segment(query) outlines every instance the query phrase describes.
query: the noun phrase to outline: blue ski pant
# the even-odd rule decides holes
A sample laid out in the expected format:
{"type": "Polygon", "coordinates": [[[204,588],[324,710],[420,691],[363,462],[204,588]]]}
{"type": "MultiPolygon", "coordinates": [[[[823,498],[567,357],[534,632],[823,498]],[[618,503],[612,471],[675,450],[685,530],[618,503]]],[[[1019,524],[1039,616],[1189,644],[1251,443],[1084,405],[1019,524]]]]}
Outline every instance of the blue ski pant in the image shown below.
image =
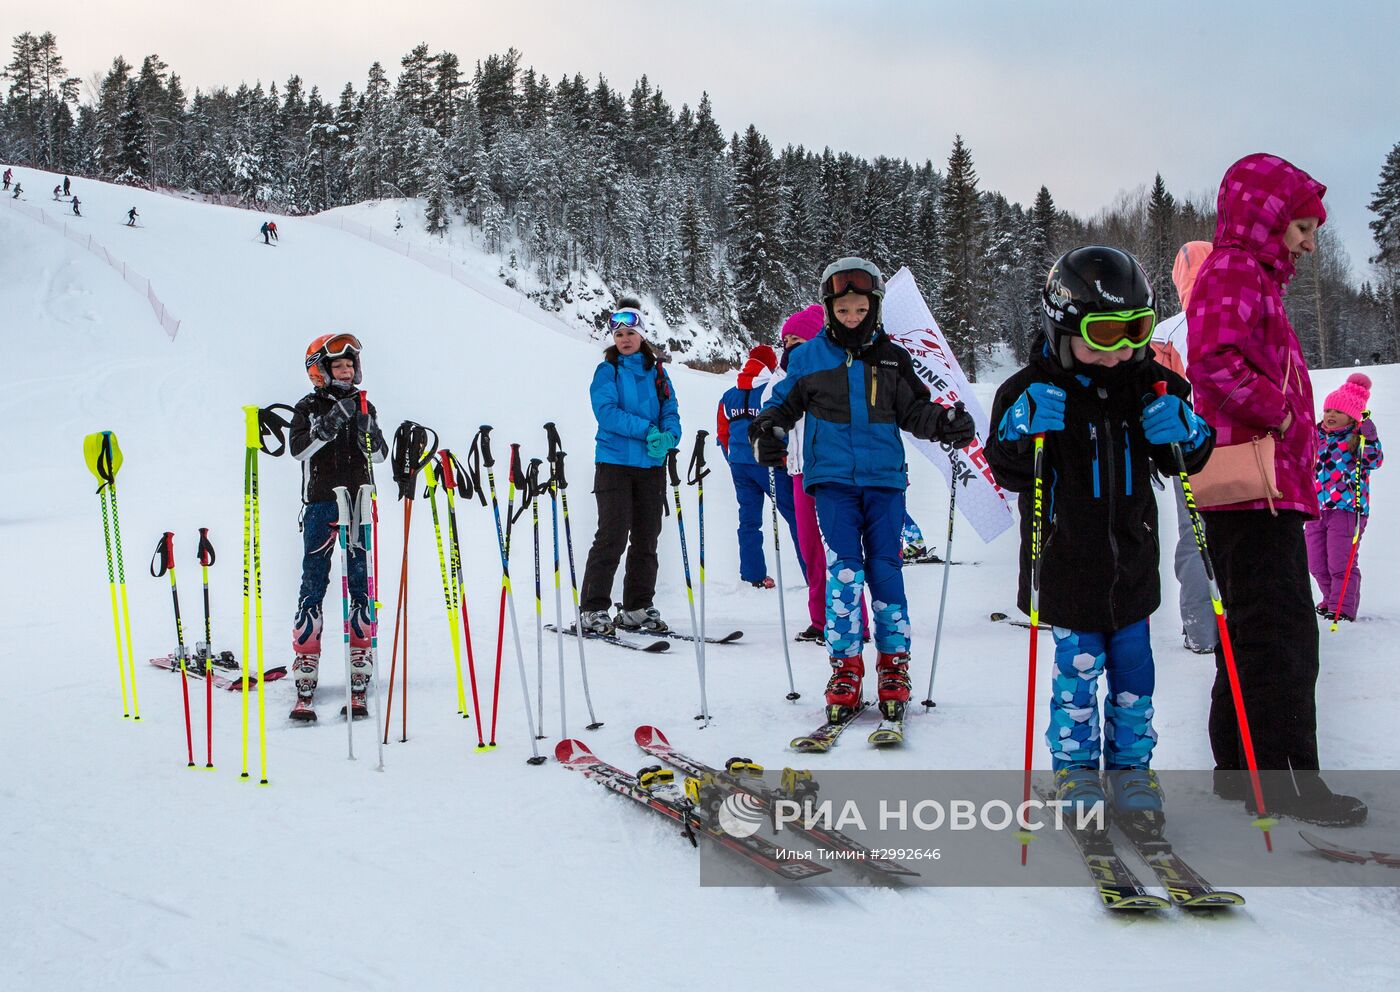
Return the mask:
{"type": "MultiPolygon", "coordinates": [[[[742,580],[749,583],[760,582],[768,576],[764,548],[766,531],[765,522],[765,499],[769,497],[769,470],[759,465],[729,463],[738,504],[739,520],[737,532],[740,555],[740,575],[742,580]]],[[[777,469],[775,473],[778,510],[787,524],[802,573],[806,574],[806,567],[799,544],[791,478],[785,470],[777,469]]]]}
{"type": "Polygon", "coordinates": [[[1077,631],[1059,627],[1052,628],[1055,650],[1050,717],[1046,736],[1055,770],[1074,766],[1099,768],[1101,756],[1106,769],[1148,768],[1157,736],[1153,726],[1152,694],[1155,686],[1155,672],[1147,618],[1125,627],[1109,632],[1077,631]],[[1107,674],[1107,692],[1103,706],[1103,727],[1101,733],[1098,694],[1098,677],[1107,674]]]}
{"type": "MultiPolygon", "coordinates": [[[[294,652],[301,655],[320,655],[323,626],[322,604],[329,582],[332,560],[338,551],[337,504],[331,500],[306,504],[302,521],[304,552],[301,584],[293,627],[292,644],[294,652]]],[[[371,630],[367,582],[366,554],[363,548],[351,546],[349,559],[350,619],[351,645],[358,648],[369,647],[371,630]]]]}
{"type": "Polygon", "coordinates": [[[910,645],[910,626],[902,574],[901,543],[905,501],[905,490],[882,487],[859,487],[824,482],[811,490],[827,551],[826,642],[831,658],[846,658],[862,654],[862,634],[859,604],[864,586],[869,583],[875,644],[880,653],[908,653],[910,645]]]}

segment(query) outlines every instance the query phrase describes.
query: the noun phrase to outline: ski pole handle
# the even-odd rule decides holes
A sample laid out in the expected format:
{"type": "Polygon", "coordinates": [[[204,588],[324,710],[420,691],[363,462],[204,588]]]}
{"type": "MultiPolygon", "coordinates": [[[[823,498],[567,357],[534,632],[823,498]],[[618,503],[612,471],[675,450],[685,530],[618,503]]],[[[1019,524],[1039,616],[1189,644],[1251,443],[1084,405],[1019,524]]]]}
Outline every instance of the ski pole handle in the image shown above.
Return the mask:
{"type": "Polygon", "coordinates": [[[488,469],[493,467],[495,463],[490,446],[490,435],[493,428],[489,425],[480,425],[477,437],[482,460],[488,469]]]}
{"type": "Polygon", "coordinates": [[[197,551],[199,563],[205,567],[212,566],[215,562],[215,550],[208,537],[208,528],[199,528],[199,533],[200,537],[197,551]]]}
{"type": "Polygon", "coordinates": [[[531,458],[526,471],[526,478],[529,500],[533,501],[545,487],[548,483],[541,483],[539,479],[539,472],[544,460],[537,458],[531,458]]]}
{"type": "Polygon", "coordinates": [[[548,422],[543,425],[546,432],[548,445],[548,460],[552,462],[555,460],[557,455],[562,453],[562,442],[556,426],[553,422],[548,422]]]}
{"type": "Polygon", "coordinates": [[[701,429],[696,431],[695,443],[689,465],[687,482],[691,485],[698,485],[710,472],[705,463],[705,441],[709,434],[707,430],[701,429]]]}
{"type": "Polygon", "coordinates": [[[510,460],[508,481],[523,491],[526,479],[522,466],[520,454],[520,447],[518,443],[511,443],[510,448],[510,460]]]}
{"type": "Polygon", "coordinates": [[[164,576],[167,572],[175,567],[173,548],[174,532],[166,532],[159,540],[152,558],[150,568],[150,575],[158,578],[164,576]]]}
{"type": "Polygon", "coordinates": [[[438,453],[439,474],[441,484],[445,490],[455,491],[456,487],[453,472],[454,459],[449,449],[441,448],[438,453]]]}
{"type": "Polygon", "coordinates": [[[680,485],[679,476],[677,466],[678,459],[677,454],[677,449],[673,448],[667,452],[665,462],[669,477],[669,481],[671,486],[675,487],[680,485]]]}

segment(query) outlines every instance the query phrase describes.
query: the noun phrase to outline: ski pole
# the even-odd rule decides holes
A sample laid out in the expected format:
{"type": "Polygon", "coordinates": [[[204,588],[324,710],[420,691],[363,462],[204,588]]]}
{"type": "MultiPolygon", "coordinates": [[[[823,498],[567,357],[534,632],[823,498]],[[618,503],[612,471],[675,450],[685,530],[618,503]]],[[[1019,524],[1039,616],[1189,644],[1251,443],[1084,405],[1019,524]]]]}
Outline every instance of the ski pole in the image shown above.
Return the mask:
{"type": "MultiPolygon", "coordinates": [[[[958,484],[956,454],[956,449],[949,447],[948,452],[950,463],[950,496],[946,548],[938,617],[936,627],[934,648],[927,694],[922,704],[926,710],[937,705],[932,699],[932,691],[938,664],[948,588],[952,562],[952,546],[954,534],[956,493],[958,484]]],[[[960,413],[963,408],[963,404],[959,400],[955,407],[960,413]]]]}
{"type": "MultiPolygon", "coordinates": [[[[212,663],[213,655],[208,570],[215,560],[215,551],[208,537],[208,528],[199,528],[200,537],[197,552],[197,559],[201,565],[204,619],[204,650],[202,654],[206,687],[206,724],[207,748],[206,769],[213,770],[212,755],[212,663]]],[[[197,658],[200,654],[197,648],[197,658]]]]}
{"type": "MultiPolygon", "coordinates": [[[[431,461],[424,469],[427,496],[430,502],[445,605],[448,621],[456,677],[458,705],[457,712],[466,719],[465,692],[461,669],[461,650],[457,619],[457,590],[455,580],[455,571],[449,571],[443,542],[441,524],[436,497],[439,481],[431,461]]],[[[442,457],[441,451],[437,457],[442,457]]]]}
{"type": "MultiPolygon", "coordinates": [[[[1045,432],[1034,434],[1034,470],[1033,515],[1031,542],[1031,563],[1029,648],[1022,805],[1028,804],[1030,798],[1034,727],[1034,719],[1039,623],[1039,591],[1043,526],[1044,522],[1043,499],[1043,463],[1045,432]]],[[[1034,835],[1023,829],[1017,833],[1021,844],[1020,860],[1023,867],[1027,862],[1027,848],[1034,835]]],[[[951,549],[947,558],[951,560],[951,549]]]]}
{"type": "MultiPolygon", "coordinates": [[[[1338,622],[1345,599],[1345,594],[1357,555],[1361,536],[1362,510],[1362,467],[1365,453],[1366,439],[1363,435],[1359,435],[1359,443],[1356,455],[1356,483],[1354,495],[1356,522],[1353,535],[1352,545],[1341,589],[1331,621],[1329,632],[1338,632],[1338,622]]],[[[1362,411],[1362,420],[1369,418],[1370,411],[1362,411]]]]}
{"type": "Polygon", "coordinates": [[[692,626],[700,691],[701,713],[695,718],[702,721],[702,729],[708,726],[710,718],[707,702],[705,660],[696,611],[682,510],[680,491],[680,481],[677,467],[678,457],[677,449],[673,448],[666,455],[666,466],[674,496],[675,514],[677,523],[688,603],[692,626]]]}
{"type": "MultiPolygon", "coordinates": [[[[371,676],[374,685],[376,725],[384,715],[379,685],[380,680],[375,672],[378,660],[377,647],[377,618],[378,612],[377,589],[377,578],[374,569],[370,567],[374,561],[374,531],[372,520],[374,499],[373,482],[360,486],[357,496],[356,514],[360,522],[362,548],[365,553],[367,570],[366,591],[369,612],[371,676]]],[[[384,771],[384,740],[376,733],[379,762],[375,770],[384,771]]],[[[347,722],[353,722],[353,711],[347,711],[347,722]]]]}
{"type": "Polygon", "coordinates": [[[699,633],[700,650],[707,663],[705,577],[705,541],[703,499],[703,480],[710,472],[705,463],[705,440],[710,432],[702,429],[696,432],[695,443],[688,469],[687,484],[697,486],[698,569],[699,633]]]}
{"type": "MultiPolygon", "coordinates": [[[[524,498],[518,513],[513,509],[514,497],[518,483],[524,483],[518,444],[511,444],[508,496],[506,507],[506,526],[502,534],[499,514],[496,521],[501,552],[502,574],[502,618],[508,608],[532,753],[529,764],[542,764],[546,759],[538,753],[536,734],[509,572],[510,544],[514,522],[525,510],[524,498]]],[[[498,638],[496,677],[493,689],[493,702],[491,746],[495,746],[495,734],[499,698],[501,653],[504,636],[503,621],[498,638]]],[[[483,426],[481,434],[483,457],[488,467],[488,480],[494,478],[490,472],[489,427],[483,426]]],[[[494,512],[497,505],[492,481],[492,504],[494,512]]]]}
{"type": "MultiPolygon", "coordinates": [[[[124,578],[122,584],[122,609],[118,606],[117,583],[113,563],[113,541],[108,512],[109,490],[114,494],[115,476],[122,464],[122,456],[114,434],[108,430],[87,435],[84,440],[84,452],[87,466],[101,483],[95,493],[99,496],[113,624],[124,719],[132,717],[131,709],[128,704],[127,681],[127,665],[123,658],[121,623],[126,598],[124,578]]],[[[133,700],[135,696],[135,675],[133,662],[131,674],[133,700]]],[[[127,655],[130,656],[129,619],[127,655]]],[[[113,515],[115,515],[115,499],[113,494],[113,515]]],[[[138,708],[136,719],[140,720],[138,708]]]]}
{"type": "MultiPolygon", "coordinates": [[[[474,663],[474,653],[470,631],[461,548],[456,513],[456,496],[460,494],[465,499],[470,499],[474,485],[449,450],[441,449],[439,461],[442,484],[447,494],[449,527],[451,546],[451,568],[466,649],[473,711],[477,714],[478,750],[486,749],[481,724],[482,711],[480,705],[474,663]]],[[[463,702],[462,711],[465,716],[469,715],[463,702]]]]}
{"type": "Polygon", "coordinates": [[[533,554],[533,567],[535,598],[537,666],[536,699],[538,710],[536,727],[537,739],[543,739],[544,718],[543,703],[543,624],[538,497],[540,489],[539,472],[543,460],[533,457],[527,466],[525,493],[532,510],[533,554]]]}
{"type": "MultiPolygon", "coordinates": [[[[565,529],[565,543],[570,573],[571,592],[575,616],[575,630],[578,635],[574,639],[577,645],[583,690],[590,722],[585,729],[596,730],[604,725],[597,719],[592,705],[585,658],[585,639],[582,635],[581,612],[567,498],[567,481],[564,468],[566,453],[562,450],[561,441],[555,426],[552,422],[544,425],[548,436],[554,486],[558,491],[565,529]]],[[[560,635],[562,652],[562,629],[560,635]]]]}
{"type": "MultiPolygon", "coordinates": [[[[1273,851],[1270,829],[1277,821],[1267,815],[1253,744],[1224,607],[1209,553],[1204,523],[1197,508],[1180,444],[1174,441],[1171,447],[1197,547],[1203,562],[1232,694],[1239,732],[1257,808],[1257,818],[1251,822],[1263,832],[1267,851],[1273,851]]],[[[1159,397],[1167,394],[1167,382],[1160,381],[1154,384],[1155,395],[1159,397]]]]}
{"type": "Polygon", "coordinates": [[[401,701],[401,742],[407,742],[406,721],[408,666],[408,560],[411,519],[417,475],[428,468],[437,451],[439,438],[430,428],[405,420],[396,432],[391,460],[393,477],[398,489],[399,498],[404,504],[403,548],[400,579],[396,604],[394,634],[391,652],[391,666],[383,738],[387,743],[392,712],[401,622],[403,633],[403,667],[401,701]]]}
{"type": "MultiPolygon", "coordinates": [[[[776,470],[769,468],[769,491],[771,504],[771,516],[774,544],[774,553],[776,565],[780,626],[780,637],[782,644],[786,671],[789,683],[789,693],[784,697],[790,701],[795,701],[801,697],[795,686],[788,643],[785,604],[785,592],[783,583],[779,520],[777,497],[776,470]]],[[[774,428],[774,434],[783,440],[787,434],[780,428],[774,428]]]]}
{"type": "MultiPolygon", "coordinates": [[[[562,586],[560,548],[558,491],[556,483],[558,460],[553,437],[549,436],[549,451],[547,457],[550,469],[550,475],[545,485],[549,493],[551,509],[555,617],[555,642],[557,650],[557,677],[559,697],[561,740],[568,739],[566,704],[564,632],[564,624],[562,614],[562,586]]],[[[539,729],[543,732],[543,718],[539,729]]]]}
{"type": "Polygon", "coordinates": [[[351,626],[349,580],[350,534],[352,522],[352,508],[347,487],[337,486],[334,490],[338,513],[336,524],[341,555],[342,574],[341,578],[342,594],[343,642],[345,666],[345,715],[346,719],[348,759],[354,761],[353,740],[353,706],[351,684],[352,671],[350,634],[351,626]]]}
{"type": "Polygon", "coordinates": [[[186,652],[178,596],[172,532],[166,532],[158,543],[151,561],[150,574],[158,578],[169,573],[177,639],[177,657],[180,672],[188,755],[187,767],[196,767],[193,755],[191,714],[189,700],[186,664],[186,652]]]}

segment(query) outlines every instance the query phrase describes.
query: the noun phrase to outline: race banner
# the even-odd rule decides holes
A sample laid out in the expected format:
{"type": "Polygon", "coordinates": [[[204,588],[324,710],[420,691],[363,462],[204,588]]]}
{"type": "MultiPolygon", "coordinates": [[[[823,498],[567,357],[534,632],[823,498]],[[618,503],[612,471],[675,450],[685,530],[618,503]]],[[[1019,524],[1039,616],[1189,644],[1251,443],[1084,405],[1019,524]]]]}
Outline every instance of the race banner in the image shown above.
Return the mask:
{"type": "Polygon", "coordinates": [[[1012,526],[1013,517],[1004,492],[995,484],[981,440],[988,436],[989,417],[973,393],[954,355],[908,269],[903,267],[888,281],[883,306],[883,322],[886,333],[910,353],[916,372],[931,390],[935,400],[949,406],[960,400],[976,422],[978,437],[966,448],[952,455],[941,445],[905,436],[906,443],[911,444],[939,468],[950,486],[958,485],[957,507],[985,543],[990,541],[1012,526]]]}

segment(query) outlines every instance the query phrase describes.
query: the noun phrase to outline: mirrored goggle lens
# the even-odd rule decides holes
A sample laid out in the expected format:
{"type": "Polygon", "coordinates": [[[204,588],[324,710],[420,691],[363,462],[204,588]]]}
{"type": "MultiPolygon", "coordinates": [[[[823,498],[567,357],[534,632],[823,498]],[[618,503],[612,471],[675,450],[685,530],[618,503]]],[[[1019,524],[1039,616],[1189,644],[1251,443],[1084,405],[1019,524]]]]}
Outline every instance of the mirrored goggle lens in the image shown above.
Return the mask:
{"type": "Polygon", "coordinates": [[[1150,342],[1155,324],[1155,313],[1149,309],[1107,314],[1091,314],[1084,317],[1081,323],[1081,332],[1084,339],[1090,346],[1099,350],[1115,350],[1125,345],[1135,348],[1143,347],[1150,342]]]}
{"type": "Polygon", "coordinates": [[[827,296],[839,296],[849,292],[854,292],[866,294],[872,292],[874,285],[874,277],[868,272],[858,269],[853,269],[833,274],[828,280],[827,296]]]}
{"type": "Polygon", "coordinates": [[[323,346],[324,355],[331,359],[357,355],[361,350],[361,344],[353,334],[342,334],[334,337],[323,346]]]}
{"type": "Polygon", "coordinates": [[[614,313],[610,318],[609,322],[610,328],[614,331],[625,328],[635,329],[641,325],[641,315],[633,310],[622,310],[614,313]]]}

